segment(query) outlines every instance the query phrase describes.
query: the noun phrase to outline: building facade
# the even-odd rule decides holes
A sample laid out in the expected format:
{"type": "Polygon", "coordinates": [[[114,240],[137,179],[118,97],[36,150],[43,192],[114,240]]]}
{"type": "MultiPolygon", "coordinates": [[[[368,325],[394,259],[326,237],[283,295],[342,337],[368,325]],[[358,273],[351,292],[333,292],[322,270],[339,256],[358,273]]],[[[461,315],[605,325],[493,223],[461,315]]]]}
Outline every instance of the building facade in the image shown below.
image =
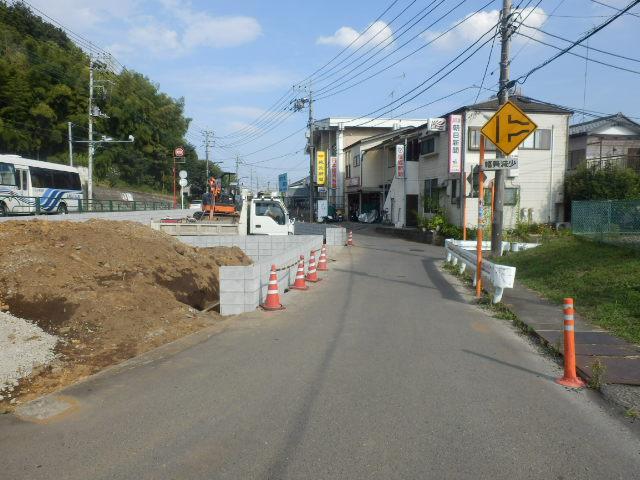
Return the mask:
{"type": "Polygon", "coordinates": [[[633,121],[621,113],[614,115],[595,119],[590,121],[574,124],[569,127],[569,170],[574,170],[583,164],[589,167],[601,168],[611,165],[626,168],[631,168],[640,173],[640,124],[633,121]]]}
{"type": "MultiPolygon", "coordinates": [[[[402,132],[399,138],[389,138],[374,147],[380,152],[374,157],[372,152],[363,165],[365,178],[381,168],[386,170],[383,207],[384,217],[398,227],[416,226],[418,215],[432,216],[437,212],[444,214],[448,222],[458,226],[476,227],[478,223],[478,173],[480,138],[480,129],[498,109],[497,98],[480,103],[461,107],[443,116],[437,126],[429,122],[402,132]],[[402,176],[398,175],[396,145],[402,145],[404,150],[402,176]],[[453,140],[451,127],[453,120],[459,120],[455,127],[457,135],[453,140]],[[376,164],[367,161],[376,157],[376,164]]],[[[513,227],[519,219],[539,223],[552,223],[564,220],[564,179],[567,166],[569,110],[518,95],[510,99],[539,126],[512,155],[518,162],[518,167],[506,170],[504,217],[504,228],[513,227]]],[[[490,222],[492,191],[494,172],[487,170],[485,184],[485,222],[490,222]]],[[[487,140],[485,160],[496,159],[496,147],[487,140]]]]}
{"type": "Polygon", "coordinates": [[[317,198],[326,198],[333,207],[346,212],[347,207],[346,182],[346,166],[344,149],[363,139],[406,127],[414,127],[426,122],[422,119],[388,119],[382,118],[376,119],[345,117],[330,117],[314,121],[313,136],[313,144],[316,152],[325,152],[327,163],[327,184],[318,188],[317,198]]]}

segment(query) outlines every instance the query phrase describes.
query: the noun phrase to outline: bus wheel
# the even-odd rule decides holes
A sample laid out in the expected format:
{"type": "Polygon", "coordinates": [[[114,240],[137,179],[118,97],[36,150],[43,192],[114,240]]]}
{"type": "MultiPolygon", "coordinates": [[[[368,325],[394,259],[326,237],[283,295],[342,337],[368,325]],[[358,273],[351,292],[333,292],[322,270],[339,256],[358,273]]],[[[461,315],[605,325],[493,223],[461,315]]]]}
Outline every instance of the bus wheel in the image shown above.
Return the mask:
{"type": "Polygon", "coordinates": [[[66,204],[64,203],[60,203],[57,208],[57,213],[60,214],[68,214],[68,210],[66,204]]]}
{"type": "Polygon", "coordinates": [[[0,202],[0,217],[4,217],[8,216],[8,209],[5,203],[4,202],[0,202]]]}

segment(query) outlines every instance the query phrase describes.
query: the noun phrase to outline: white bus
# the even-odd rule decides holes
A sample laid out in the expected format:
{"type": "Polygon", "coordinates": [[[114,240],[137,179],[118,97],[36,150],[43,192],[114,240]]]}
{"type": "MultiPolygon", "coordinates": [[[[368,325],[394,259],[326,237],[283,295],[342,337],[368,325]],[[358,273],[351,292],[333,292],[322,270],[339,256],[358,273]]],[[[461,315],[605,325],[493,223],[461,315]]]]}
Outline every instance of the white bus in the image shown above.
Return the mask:
{"type": "Polygon", "coordinates": [[[65,214],[71,211],[77,211],[83,195],[79,174],[76,168],[59,164],[28,159],[15,155],[0,155],[0,216],[20,214],[31,214],[37,212],[37,199],[41,213],[58,213],[65,214]]]}

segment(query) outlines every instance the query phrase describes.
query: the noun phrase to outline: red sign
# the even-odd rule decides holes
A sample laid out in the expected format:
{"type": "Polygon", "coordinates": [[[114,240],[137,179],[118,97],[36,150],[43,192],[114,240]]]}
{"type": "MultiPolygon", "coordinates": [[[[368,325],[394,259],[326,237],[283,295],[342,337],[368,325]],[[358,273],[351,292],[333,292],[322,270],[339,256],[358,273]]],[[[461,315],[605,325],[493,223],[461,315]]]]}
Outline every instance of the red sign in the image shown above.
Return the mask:
{"type": "Polygon", "coordinates": [[[405,164],[404,145],[396,145],[396,178],[405,178],[405,164]]]}
{"type": "Polygon", "coordinates": [[[174,151],[174,157],[183,157],[185,152],[183,147],[176,147],[174,151]]]}
{"type": "Polygon", "coordinates": [[[462,134],[462,115],[450,115],[449,122],[450,122],[449,139],[449,173],[461,173],[462,134]]]}
{"type": "Polygon", "coordinates": [[[331,158],[330,156],[330,161],[331,183],[331,188],[336,190],[337,186],[337,157],[333,156],[331,158]]]}

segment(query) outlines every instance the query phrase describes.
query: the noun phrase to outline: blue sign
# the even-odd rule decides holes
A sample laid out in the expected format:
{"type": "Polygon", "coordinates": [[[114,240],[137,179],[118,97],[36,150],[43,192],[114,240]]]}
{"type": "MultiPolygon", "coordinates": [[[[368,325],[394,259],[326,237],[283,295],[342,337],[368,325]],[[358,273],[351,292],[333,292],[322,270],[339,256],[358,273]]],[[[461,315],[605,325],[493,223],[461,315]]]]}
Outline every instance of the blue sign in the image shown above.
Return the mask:
{"type": "Polygon", "coordinates": [[[283,193],[287,191],[288,189],[288,178],[287,173],[279,174],[278,178],[279,192],[283,193]]]}

